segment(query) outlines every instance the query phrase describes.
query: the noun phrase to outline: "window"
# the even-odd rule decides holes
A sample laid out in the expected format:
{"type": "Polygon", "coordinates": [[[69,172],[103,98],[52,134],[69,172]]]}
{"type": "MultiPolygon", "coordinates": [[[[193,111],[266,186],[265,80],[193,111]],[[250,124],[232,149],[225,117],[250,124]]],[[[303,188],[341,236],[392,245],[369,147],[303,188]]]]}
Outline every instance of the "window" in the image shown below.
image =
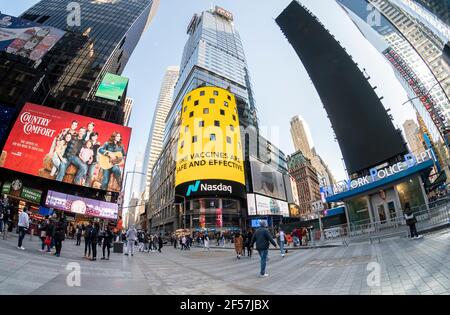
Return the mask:
{"type": "Polygon", "coordinates": [[[233,131],[234,131],[234,126],[232,125],[230,125],[230,130],[233,131]]]}
{"type": "Polygon", "coordinates": [[[215,99],[214,98],[210,98],[209,103],[211,104],[215,104],[215,99]]]}
{"type": "Polygon", "coordinates": [[[231,100],[231,96],[229,95],[227,96],[228,100],[232,101],[231,100]]]}
{"type": "Polygon", "coordinates": [[[216,120],[214,122],[214,126],[219,127],[220,127],[220,121],[216,120]]]}
{"type": "Polygon", "coordinates": [[[193,136],[192,139],[192,143],[198,142],[197,141],[197,136],[193,136]]]}
{"type": "Polygon", "coordinates": [[[224,106],[227,107],[229,106],[227,105],[229,105],[227,101],[224,101],[224,106]]]}
{"type": "Polygon", "coordinates": [[[203,114],[209,114],[209,109],[208,108],[204,108],[203,110],[203,114]]]}
{"type": "Polygon", "coordinates": [[[193,111],[189,113],[189,117],[193,117],[194,113],[193,111]]]}
{"type": "Polygon", "coordinates": [[[220,115],[225,115],[225,111],[224,110],[220,110],[220,115]]]}
{"type": "Polygon", "coordinates": [[[204,96],[205,95],[205,91],[200,91],[200,96],[204,96]]]}
{"type": "Polygon", "coordinates": [[[204,127],[204,121],[199,121],[199,127],[204,127]]]}
{"type": "Polygon", "coordinates": [[[235,122],[236,120],[236,116],[234,115],[232,115],[232,118],[235,122]]]}
{"type": "Polygon", "coordinates": [[[191,100],[191,96],[188,96],[187,101],[190,101],[191,100]]]}
{"type": "Polygon", "coordinates": [[[226,139],[227,143],[230,144],[231,144],[231,137],[227,136],[226,139]]]}
{"type": "Polygon", "coordinates": [[[210,134],[210,141],[215,141],[216,139],[216,135],[214,134],[210,134]]]}
{"type": "Polygon", "coordinates": [[[180,149],[183,149],[184,145],[184,141],[182,141],[180,147],[180,149]]]}
{"type": "Polygon", "coordinates": [[[185,132],[188,132],[189,130],[189,126],[185,126],[185,132]]]}
{"type": "Polygon", "coordinates": [[[195,106],[199,105],[199,101],[197,99],[194,103],[194,107],[195,106]]]}
{"type": "Polygon", "coordinates": [[[218,91],[214,90],[213,93],[214,96],[218,96],[219,95],[218,91]]]}

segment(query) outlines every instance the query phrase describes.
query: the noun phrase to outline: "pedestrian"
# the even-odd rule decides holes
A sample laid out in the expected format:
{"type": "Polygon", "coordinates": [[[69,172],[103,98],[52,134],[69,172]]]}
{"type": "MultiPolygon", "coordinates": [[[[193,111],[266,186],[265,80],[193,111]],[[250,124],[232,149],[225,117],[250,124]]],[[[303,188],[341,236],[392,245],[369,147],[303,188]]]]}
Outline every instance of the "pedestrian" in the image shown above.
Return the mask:
{"type": "Polygon", "coordinates": [[[284,259],[285,253],[284,247],[286,240],[286,235],[281,226],[277,235],[278,242],[279,242],[281,258],[282,256],[284,259]]]}
{"type": "Polygon", "coordinates": [[[419,236],[417,231],[416,226],[417,220],[411,208],[409,203],[405,203],[404,217],[406,221],[406,224],[409,226],[410,230],[410,238],[413,239],[417,239],[422,238],[422,235],[419,236]]]}
{"type": "Polygon", "coordinates": [[[54,237],[55,243],[55,249],[56,251],[54,255],[57,257],[60,257],[60,255],[62,247],[62,243],[65,239],[65,236],[66,226],[62,217],[56,222],[55,227],[54,237]]]}
{"type": "Polygon", "coordinates": [[[158,238],[158,252],[162,253],[161,252],[161,250],[163,246],[163,240],[161,232],[158,238]]]}
{"type": "Polygon", "coordinates": [[[186,245],[187,239],[185,235],[184,234],[180,240],[181,240],[181,250],[187,250],[187,246],[186,245]]]}
{"type": "Polygon", "coordinates": [[[234,242],[235,250],[237,255],[237,259],[241,259],[240,258],[242,255],[242,251],[244,246],[244,242],[243,238],[240,233],[241,232],[237,232],[234,238],[234,242]]]}
{"type": "Polygon", "coordinates": [[[19,230],[18,249],[25,250],[25,249],[22,245],[27,230],[28,230],[30,222],[28,214],[28,208],[24,207],[22,212],[21,212],[19,216],[19,220],[18,224],[19,230]]]}
{"type": "Polygon", "coordinates": [[[127,253],[124,254],[128,256],[131,254],[131,256],[133,256],[135,243],[137,239],[137,231],[134,226],[135,225],[131,225],[127,232],[126,236],[128,244],[127,247],[127,253]]]}
{"type": "Polygon", "coordinates": [[[177,249],[178,241],[178,240],[175,234],[173,234],[173,237],[172,235],[174,249],[177,249]]]}
{"type": "Polygon", "coordinates": [[[98,222],[95,222],[93,227],[91,231],[90,241],[92,250],[92,256],[91,261],[96,261],[97,247],[97,245],[99,242],[100,227],[98,222]]]}
{"type": "Polygon", "coordinates": [[[114,236],[109,226],[107,226],[104,232],[103,244],[102,249],[103,257],[100,259],[105,260],[109,260],[110,254],[110,248],[111,248],[114,236]],[[107,249],[107,257],[105,257],[105,249],[107,249]]]}
{"type": "Polygon", "coordinates": [[[46,238],[44,242],[47,247],[46,253],[51,253],[51,246],[54,241],[55,230],[55,226],[53,217],[49,217],[47,226],[46,227],[46,238]]]}
{"type": "Polygon", "coordinates": [[[45,241],[47,237],[47,228],[49,223],[49,219],[47,217],[42,223],[38,225],[38,229],[40,234],[41,244],[41,250],[39,251],[44,252],[45,250],[45,241]]]}
{"type": "Polygon", "coordinates": [[[84,258],[89,259],[91,258],[91,235],[93,227],[91,221],[88,222],[90,223],[86,226],[84,234],[85,242],[85,251],[84,258]]]}
{"type": "Polygon", "coordinates": [[[252,242],[253,234],[251,230],[250,229],[247,233],[246,237],[245,244],[247,251],[247,255],[250,259],[252,255],[252,248],[253,250],[252,242]]]}
{"type": "Polygon", "coordinates": [[[210,251],[210,240],[208,234],[205,234],[204,239],[204,250],[206,250],[210,251]]]}
{"type": "Polygon", "coordinates": [[[81,226],[79,225],[78,224],[76,231],[76,237],[77,241],[76,246],[80,246],[81,245],[81,241],[82,233],[83,231],[81,226]]]}
{"type": "Polygon", "coordinates": [[[261,277],[267,277],[268,275],[266,272],[266,262],[268,254],[268,250],[271,242],[274,247],[277,247],[276,243],[267,228],[267,223],[263,220],[260,221],[260,226],[253,235],[251,243],[251,248],[256,242],[256,248],[259,254],[261,259],[260,274],[261,277]]]}
{"type": "Polygon", "coordinates": [[[3,232],[4,218],[4,206],[2,201],[0,201],[0,232],[3,232]]]}
{"type": "Polygon", "coordinates": [[[147,232],[144,232],[144,241],[143,239],[144,245],[144,252],[149,252],[149,236],[147,232]]]}

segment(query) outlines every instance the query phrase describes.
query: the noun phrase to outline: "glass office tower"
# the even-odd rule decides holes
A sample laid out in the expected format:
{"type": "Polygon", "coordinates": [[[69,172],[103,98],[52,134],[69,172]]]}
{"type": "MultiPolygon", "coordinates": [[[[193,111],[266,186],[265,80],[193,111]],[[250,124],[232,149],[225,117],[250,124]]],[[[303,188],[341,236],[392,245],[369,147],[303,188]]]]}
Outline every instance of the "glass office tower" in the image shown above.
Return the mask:
{"type": "MultiPolygon", "coordinates": [[[[98,85],[103,78],[106,72],[121,74],[127,63],[143,32],[146,28],[154,15],[159,4],[159,0],[136,0],[132,1],[118,0],[77,0],[81,11],[80,26],[68,26],[68,19],[69,12],[67,9],[72,0],[43,0],[23,13],[21,17],[36,22],[71,32],[84,35],[89,38],[90,61],[81,64],[82,69],[67,71],[64,75],[69,77],[60,79],[60,82],[71,82],[72,86],[84,87],[86,92],[80,97],[93,99],[98,85]]],[[[55,93],[70,95],[65,84],[54,88],[55,93]]]]}
{"type": "Polygon", "coordinates": [[[448,25],[450,25],[450,0],[414,0],[414,1],[422,6],[427,9],[436,16],[443,21],[448,25]]]}

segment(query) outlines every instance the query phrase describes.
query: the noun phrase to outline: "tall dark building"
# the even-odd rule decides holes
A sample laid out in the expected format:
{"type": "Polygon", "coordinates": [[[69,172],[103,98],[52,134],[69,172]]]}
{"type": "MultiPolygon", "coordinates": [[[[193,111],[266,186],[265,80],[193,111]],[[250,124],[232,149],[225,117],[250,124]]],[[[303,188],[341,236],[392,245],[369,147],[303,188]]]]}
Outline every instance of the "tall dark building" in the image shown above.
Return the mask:
{"type": "Polygon", "coordinates": [[[361,173],[370,168],[389,161],[395,160],[408,151],[400,131],[395,128],[378,96],[356,64],[345,50],[314,15],[294,0],[276,19],[276,21],[300,58],[315,86],[330,119],[344,158],[348,174],[352,175],[361,173]]]}
{"type": "Polygon", "coordinates": [[[448,25],[450,26],[450,0],[413,0],[424,7],[448,25]]]}
{"type": "MultiPolygon", "coordinates": [[[[50,68],[55,70],[49,75],[53,78],[50,96],[45,99],[45,105],[60,109],[117,123],[123,123],[123,109],[125,98],[119,102],[96,98],[95,94],[100,83],[107,72],[120,75],[124,69],[143,32],[146,28],[154,15],[159,4],[159,0],[136,0],[132,1],[118,0],[79,0],[80,10],[80,26],[69,26],[68,21],[69,12],[67,9],[72,0],[43,0],[22,14],[21,18],[57,28],[85,38],[66,41],[67,45],[58,45],[52,53],[51,64],[50,68]]],[[[78,22],[74,20],[72,24],[78,22]]]]}

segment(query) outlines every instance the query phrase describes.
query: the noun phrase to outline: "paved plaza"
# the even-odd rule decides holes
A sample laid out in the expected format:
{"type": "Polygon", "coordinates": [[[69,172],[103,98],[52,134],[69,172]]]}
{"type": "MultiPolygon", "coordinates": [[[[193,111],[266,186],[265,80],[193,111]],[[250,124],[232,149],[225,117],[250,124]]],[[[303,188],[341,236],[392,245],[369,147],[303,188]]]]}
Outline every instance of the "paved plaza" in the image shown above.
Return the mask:
{"type": "Polygon", "coordinates": [[[26,251],[16,249],[17,236],[12,236],[6,241],[0,239],[0,294],[193,294],[198,295],[211,294],[256,295],[281,294],[450,294],[450,231],[446,230],[426,235],[422,240],[410,240],[403,238],[386,240],[379,244],[358,244],[342,247],[292,250],[283,258],[279,256],[279,251],[271,250],[269,255],[268,272],[270,276],[266,278],[258,278],[259,256],[237,260],[232,249],[213,249],[208,253],[197,247],[187,251],[176,250],[168,246],[163,248],[163,253],[136,253],[134,257],[128,257],[121,254],[111,254],[111,261],[100,260],[100,249],[97,262],[83,260],[84,246],[77,247],[71,239],[63,243],[62,256],[58,258],[48,254],[39,252],[38,239],[30,241],[28,235],[24,243],[26,251]],[[81,272],[81,286],[69,286],[66,281],[71,270],[66,270],[74,263],[79,264],[81,272]],[[382,276],[377,277],[378,265],[382,276]]]}

